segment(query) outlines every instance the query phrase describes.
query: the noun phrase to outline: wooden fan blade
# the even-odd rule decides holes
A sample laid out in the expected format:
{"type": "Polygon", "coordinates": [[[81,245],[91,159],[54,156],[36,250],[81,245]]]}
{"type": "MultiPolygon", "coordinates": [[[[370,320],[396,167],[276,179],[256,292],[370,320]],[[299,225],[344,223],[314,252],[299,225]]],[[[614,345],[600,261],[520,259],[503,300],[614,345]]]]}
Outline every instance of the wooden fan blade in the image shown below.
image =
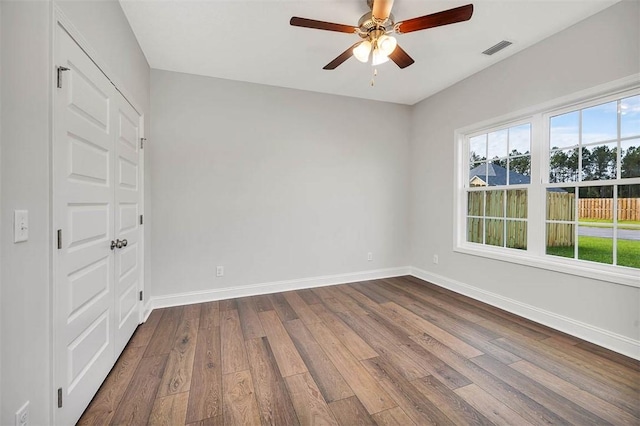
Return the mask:
{"type": "Polygon", "coordinates": [[[307,28],[317,29],[337,32],[350,33],[355,33],[357,29],[353,26],[346,25],[315,20],[304,18],[296,17],[292,17],[290,21],[290,25],[295,26],[307,28]]]}
{"type": "Polygon", "coordinates": [[[473,13],[473,4],[469,4],[467,5],[440,12],[411,19],[398,23],[396,26],[398,33],[407,33],[426,29],[460,22],[469,20],[473,13]]]}
{"type": "Polygon", "coordinates": [[[415,62],[413,58],[411,58],[398,44],[393,52],[389,55],[389,59],[390,59],[399,66],[399,68],[403,69],[411,65],[415,62]]]}
{"type": "Polygon", "coordinates": [[[353,55],[353,49],[357,46],[363,42],[357,42],[342,53],[332,61],[323,67],[324,70],[333,70],[343,63],[353,55]]]}
{"type": "Polygon", "coordinates": [[[376,18],[380,20],[386,20],[390,15],[391,11],[394,1],[392,0],[374,0],[372,10],[372,15],[376,18]]]}

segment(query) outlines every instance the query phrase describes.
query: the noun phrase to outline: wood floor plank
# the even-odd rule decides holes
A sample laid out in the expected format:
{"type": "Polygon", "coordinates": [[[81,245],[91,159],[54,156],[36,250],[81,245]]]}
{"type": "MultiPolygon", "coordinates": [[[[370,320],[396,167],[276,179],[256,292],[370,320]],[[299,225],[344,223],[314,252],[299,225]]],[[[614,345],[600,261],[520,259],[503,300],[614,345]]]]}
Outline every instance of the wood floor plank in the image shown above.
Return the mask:
{"type": "Polygon", "coordinates": [[[257,311],[253,302],[250,298],[242,298],[237,301],[239,317],[245,340],[253,339],[262,337],[266,335],[263,328],[257,313],[257,311]]]}
{"type": "Polygon", "coordinates": [[[342,291],[337,287],[327,287],[326,292],[330,297],[322,300],[332,312],[341,312],[350,311],[360,315],[364,315],[368,313],[368,311],[361,307],[361,305],[355,300],[342,291]]]}
{"type": "Polygon", "coordinates": [[[286,377],[285,380],[298,418],[301,425],[336,425],[338,424],[328,406],[311,375],[308,372],[300,374],[286,377]]]}
{"type": "Polygon", "coordinates": [[[241,371],[248,370],[248,365],[245,348],[245,342],[240,323],[239,315],[237,310],[223,310],[221,314],[220,332],[221,338],[222,372],[224,374],[241,371]]]}
{"type": "Polygon", "coordinates": [[[187,423],[187,425],[185,426],[224,426],[224,416],[221,415],[191,423],[187,423]]]}
{"type": "Polygon", "coordinates": [[[425,398],[415,387],[412,383],[407,380],[391,365],[382,358],[374,358],[362,361],[362,363],[370,374],[376,379],[385,390],[414,423],[421,425],[453,425],[452,421],[430,401],[425,398]]]}
{"type": "Polygon", "coordinates": [[[462,398],[432,376],[427,376],[411,382],[428,400],[432,402],[450,419],[456,424],[468,424],[489,426],[493,424],[492,422],[470,405],[462,398]]]}
{"type": "Polygon", "coordinates": [[[563,418],[573,424],[596,424],[600,425],[607,424],[604,420],[567,399],[543,386],[487,355],[482,355],[471,360],[473,362],[511,386],[515,388],[535,401],[556,413],[561,412],[563,418]]]}
{"type": "Polygon", "coordinates": [[[396,407],[391,409],[385,410],[378,413],[373,414],[372,417],[378,426],[410,426],[415,424],[400,407],[396,407]]]}
{"type": "Polygon", "coordinates": [[[182,318],[175,335],[173,346],[170,352],[161,383],[158,392],[158,397],[162,397],[187,391],[190,389],[193,366],[198,332],[201,305],[190,305],[185,307],[182,318]]]}
{"type": "Polygon", "coordinates": [[[292,291],[283,293],[284,297],[296,314],[300,320],[305,323],[315,322],[319,322],[320,318],[316,314],[310,307],[297,293],[292,291]]]}
{"type": "Polygon", "coordinates": [[[263,425],[298,425],[298,419],[295,413],[285,382],[280,373],[271,348],[266,337],[246,340],[248,359],[261,418],[263,425]]]}
{"type": "Polygon", "coordinates": [[[268,295],[258,295],[251,298],[254,302],[257,312],[262,312],[272,310],[274,310],[273,304],[271,302],[268,295]]]}
{"type": "Polygon", "coordinates": [[[298,318],[297,314],[289,304],[286,299],[282,293],[277,293],[269,295],[269,299],[271,302],[281,321],[283,322],[295,319],[299,319],[298,318]]]}
{"type": "Polygon", "coordinates": [[[220,316],[219,301],[213,301],[201,304],[201,312],[199,324],[200,329],[208,330],[215,327],[219,327],[220,323],[220,316]]]}
{"type": "Polygon", "coordinates": [[[324,350],[326,354],[340,373],[350,386],[358,398],[366,408],[369,414],[373,414],[380,411],[396,406],[396,404],[368,372],[362,366],[351,353],[327,327],[322,323],[315,323],[306,325],[316,340],[324,350]]]}
{"type": "Polygon", "coordinates": [[[135,347],[127,346],[121,355],[83,415],[78,422],[79,425],[108,425],[116,411],[133,376],[144,353],[145,347],[135,347]]]}
{"type": "Polygon", "coordinates": [[[152,408],[148,423],[151,426],[166,426],[183,425],[185,422],[189,392],[184,392],[162,397],[156,399],[152,408]]]}
{"type": "Polygon", "coordinates": [[[237,304],[237,299],[228,299],[224,300],[220,300],[219,303],[219,308],[221,312],[225,311],[236,310],[238,309],[237,304]]]}
{"type": "Polygon", "coordinates": [[[186,420],[187,423],[202,421],[209,419],[217,421],[222,419],[223,398],[222,393],[222,371],[221,352],[220,327],[216,326],[206,329],[201,329],[198,335],[193,367],[191,388],[189,394],[189,401],[186,420]]]}
{"type": "Polygon", "coordinates": [[[350,327],[344,323],[341,319],[329,310],[322,304],[313,305],[312,309],[316,312],[318,316],[322,321],[331,331],[349,350],[359,360],[375,357],[379,355],[363,338],[350,327]]]}
{"type": "Polygon", "coordinates": [[[299,374],[308,371],[306,366],[277,314],[273,311],[266,311],[259,313],[260,319],[264,327],[275,357],[279,369],[283,377],[299,374]]]}
{"type": "Polygon", "coordinates": [[[466,386],[459,388],[454,391],[478,411],[496,425],[505,426],[519,425],[523,426],[532,425],[514,411],[492,396],[487,392],[475,384],[471,384],[466,386]]]}
{"type": "Polygon", "coordinates": [[[579,405],[583,408],[592,412],[608,422],[614,424],[635,425],[640,424],[640,420],[623,410],[562,379],[555,375],[526,361],[520,361],[510,365],[510,367],[530,378],[552,391],[579,405]]]}
{"type": "Polygon", "coordinates": [[[139,325],[131,339],[128,344],[128,346],[135,347],[143,347],[147,346],[153,335],[162,316],[162,310],[153,310],[147,319],[144,323],[139,325]]]}
{"type": "Polygon", "coordinates": [[[316,295],[316,294],[311,291],[311,289],[305,289],[303,290],[298,290],[296,291],[301,298],[309,305],[320,303],[323,301],[316,295]]]}
{"type": "Polygon", "coordinates": [[[112,424],[143,424],[148,421],[166,364],[169,355],[165,354],[156,356],[143,358],[140,363],[112,419],[112,424]]]}
{"type": "Polygon", "coordinates": [[[376,424],[357,397],[353,396],[354,397],[347,398],[329,403],[329,407],[333,413],[338,423],[345,426],[375,426],[376,424]]]}
{"type": "Polygon", "coordinates": [[[146,348],[144,357],[148,357],[166,354],[170,352],[172,345],[174,341],[174,337],[185,307],[179,306],[175,307],[166,308],[162,310],[162,316],[160,322],[156,328],[146,348]]]}
{"type": "Polygon", "coordinates": [[[316,341],[308,330],[300,320],[293,320],[285,323],[284,325],[287,331],[309,371],[321,392],[326,402],[331,402],[355,395],[353,391],[327,356],[322,348],[316,341]]]}
{"type": "Polygon", "coordinates": [[[223,375],[223,392],[224,410],[223,408],[224,422],[227,425],[257,425],[261,424],[260,416],[250,371],[246,370],[223,375]]]}

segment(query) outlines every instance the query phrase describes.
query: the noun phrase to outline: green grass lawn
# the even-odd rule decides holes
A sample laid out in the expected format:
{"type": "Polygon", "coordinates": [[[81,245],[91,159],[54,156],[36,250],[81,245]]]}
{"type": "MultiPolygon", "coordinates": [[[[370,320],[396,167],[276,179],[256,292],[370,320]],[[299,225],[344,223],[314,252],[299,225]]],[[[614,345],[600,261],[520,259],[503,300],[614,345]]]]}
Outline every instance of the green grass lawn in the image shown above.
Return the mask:
{"type": "MultiPolygon", "coordinates": [[[[609,219],[579,219],[579,225],[593,227],[608,227],[613,224],[613,221],[609,219]]],[[[640,221],[620,220],[622,221],[618,221],[618,229],[640,229],[640,221]]]]}
{"type": "MultiPolygon", "coordinates": [[[[613,264],[613,256],[612,239],[608,238],[579,236],[578,257],[579,259],[602,263],[613,264]]],[[[617,264],[623,266],[640,268],[640,241],[626,240],[618,240],[617,259],[617,264]]],[[[547,247],[547,254],[558,256],[574,258],[574,246],[567,247],[547,247]]]]}

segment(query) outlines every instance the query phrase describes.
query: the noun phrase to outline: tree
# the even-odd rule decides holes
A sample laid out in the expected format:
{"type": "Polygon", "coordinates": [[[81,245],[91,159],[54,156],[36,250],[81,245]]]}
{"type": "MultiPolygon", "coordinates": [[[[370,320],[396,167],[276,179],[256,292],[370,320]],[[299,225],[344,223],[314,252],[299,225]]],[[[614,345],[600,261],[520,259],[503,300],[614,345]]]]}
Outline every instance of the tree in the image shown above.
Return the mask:
{"type": "Polygon", "coordinates": [[[621,152],[622,156],[621,163],[621,177],[624,178],[636,177],[640,177],[640,146],[636,147],[632,146],[625,151],[621,152]]]}

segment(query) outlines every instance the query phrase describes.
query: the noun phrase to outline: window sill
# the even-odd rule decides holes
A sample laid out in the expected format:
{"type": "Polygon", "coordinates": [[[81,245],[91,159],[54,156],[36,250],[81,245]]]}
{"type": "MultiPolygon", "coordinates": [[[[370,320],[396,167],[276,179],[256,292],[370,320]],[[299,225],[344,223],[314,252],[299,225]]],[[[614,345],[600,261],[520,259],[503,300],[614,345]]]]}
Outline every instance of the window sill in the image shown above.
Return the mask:
{"type": "Polygon", "coordinates": [[[479,246],[467,243],[454,247],[454,252],[483,257],[562,273],[598,280],[632,287],[640,288],[640,270],[618,266],[602,265],[591,262],[545,255],[538,256],[519,250],[495,247],[479,246]]]}

